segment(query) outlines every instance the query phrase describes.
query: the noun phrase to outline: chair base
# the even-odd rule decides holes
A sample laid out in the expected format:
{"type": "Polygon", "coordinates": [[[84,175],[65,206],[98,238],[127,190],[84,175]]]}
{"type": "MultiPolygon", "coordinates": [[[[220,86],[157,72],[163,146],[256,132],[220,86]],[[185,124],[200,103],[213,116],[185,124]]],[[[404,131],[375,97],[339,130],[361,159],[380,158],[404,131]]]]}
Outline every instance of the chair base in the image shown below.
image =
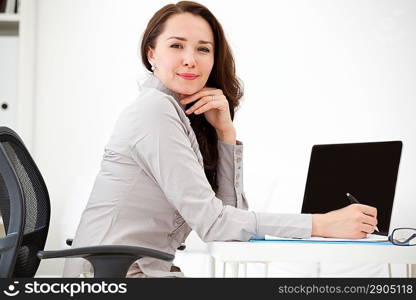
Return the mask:
{"type": "Polygon", "coordinates": [[[103,255],[84,257],[86,259],[92,264],[94,271],[94,278],[125,278],[130,267],[138,258],[137,256],[125,256],[113,255],[103,255]]]}

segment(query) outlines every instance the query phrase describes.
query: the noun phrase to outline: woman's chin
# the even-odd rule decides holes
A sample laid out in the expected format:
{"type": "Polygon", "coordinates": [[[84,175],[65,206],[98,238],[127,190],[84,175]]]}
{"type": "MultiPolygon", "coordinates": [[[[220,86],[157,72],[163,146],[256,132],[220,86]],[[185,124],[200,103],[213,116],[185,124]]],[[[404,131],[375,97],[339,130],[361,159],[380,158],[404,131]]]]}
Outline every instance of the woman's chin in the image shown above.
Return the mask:
{"type": "Polygon", "coordinates": [[[200,90],[201,89],[193,88],[189,88],[185,89],[181,88],[174,92],[181,98],[181,99],[193,94],[194,94],[200,90]]]}

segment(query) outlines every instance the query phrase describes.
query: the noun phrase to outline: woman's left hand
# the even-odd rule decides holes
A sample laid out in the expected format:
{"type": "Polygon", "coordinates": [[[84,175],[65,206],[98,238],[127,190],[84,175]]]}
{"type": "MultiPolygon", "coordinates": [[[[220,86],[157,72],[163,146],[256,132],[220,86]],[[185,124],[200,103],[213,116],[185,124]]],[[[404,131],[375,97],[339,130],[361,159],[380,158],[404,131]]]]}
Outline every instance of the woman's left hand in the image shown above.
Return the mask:
{"type": "Polygon", "coordinates": [[[215,128],[217,132],[222,133],[236,130],[235,129],[230,114],[229,104],[221,89],[211,88],[206,87],[192,95],[186,97],[180,100],[180,104],[187,104],[198,100],[195,104],[186,111],[187,115],[192,113],[199,114],[204,113],[206,120],[215,128]]]}

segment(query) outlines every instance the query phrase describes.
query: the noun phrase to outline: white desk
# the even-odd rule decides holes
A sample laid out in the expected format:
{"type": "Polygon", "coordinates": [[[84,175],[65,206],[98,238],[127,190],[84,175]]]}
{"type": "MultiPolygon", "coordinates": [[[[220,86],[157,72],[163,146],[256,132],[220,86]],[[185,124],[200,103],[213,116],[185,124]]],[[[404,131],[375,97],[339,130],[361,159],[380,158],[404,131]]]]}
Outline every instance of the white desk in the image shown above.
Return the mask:
{"type": "Polygon", "coordinates": [[[227,264],[231,264],[233,277],[238,277],[238,266],[243,263],[244,273],[246,276],[246,263],[265,263],[265,278],[268,274],[268,264],[274,262],[318,263],[368,263],[389,264],[389,272],[391,277],[390,263],[407,264],[407,277],[416,277],[416,246],[371,245],[367,244],[334,244],[308,243],[254,242],[209,242],[208,249],[211,260],[211,277],[216,277],[215,266],[216,261],[223,263],[223,276],[225,276],[225,271],[227,264]]]}

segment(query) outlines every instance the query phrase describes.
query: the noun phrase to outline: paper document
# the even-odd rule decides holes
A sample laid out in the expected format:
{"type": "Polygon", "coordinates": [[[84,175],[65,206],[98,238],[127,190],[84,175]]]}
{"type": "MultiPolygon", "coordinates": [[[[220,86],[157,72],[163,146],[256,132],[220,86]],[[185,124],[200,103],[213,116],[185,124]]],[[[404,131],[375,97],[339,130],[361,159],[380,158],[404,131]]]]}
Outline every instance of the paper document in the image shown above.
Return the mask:
{"type": "Polygon", "coordinates": [[[298,241],[338,241],[343,242],[347,241],[358,242],[362,241],[365,242],[384,242],[388,241],[388,237],[374,234],[369,234],[368,233],[367,238],[359,239],[351,239],[333,238],[313,237],[307,239],[291,238],[286,238],[268,235],[265,235],[265,240],[276,240],[291,241],[289,240],[298,241]]]}

